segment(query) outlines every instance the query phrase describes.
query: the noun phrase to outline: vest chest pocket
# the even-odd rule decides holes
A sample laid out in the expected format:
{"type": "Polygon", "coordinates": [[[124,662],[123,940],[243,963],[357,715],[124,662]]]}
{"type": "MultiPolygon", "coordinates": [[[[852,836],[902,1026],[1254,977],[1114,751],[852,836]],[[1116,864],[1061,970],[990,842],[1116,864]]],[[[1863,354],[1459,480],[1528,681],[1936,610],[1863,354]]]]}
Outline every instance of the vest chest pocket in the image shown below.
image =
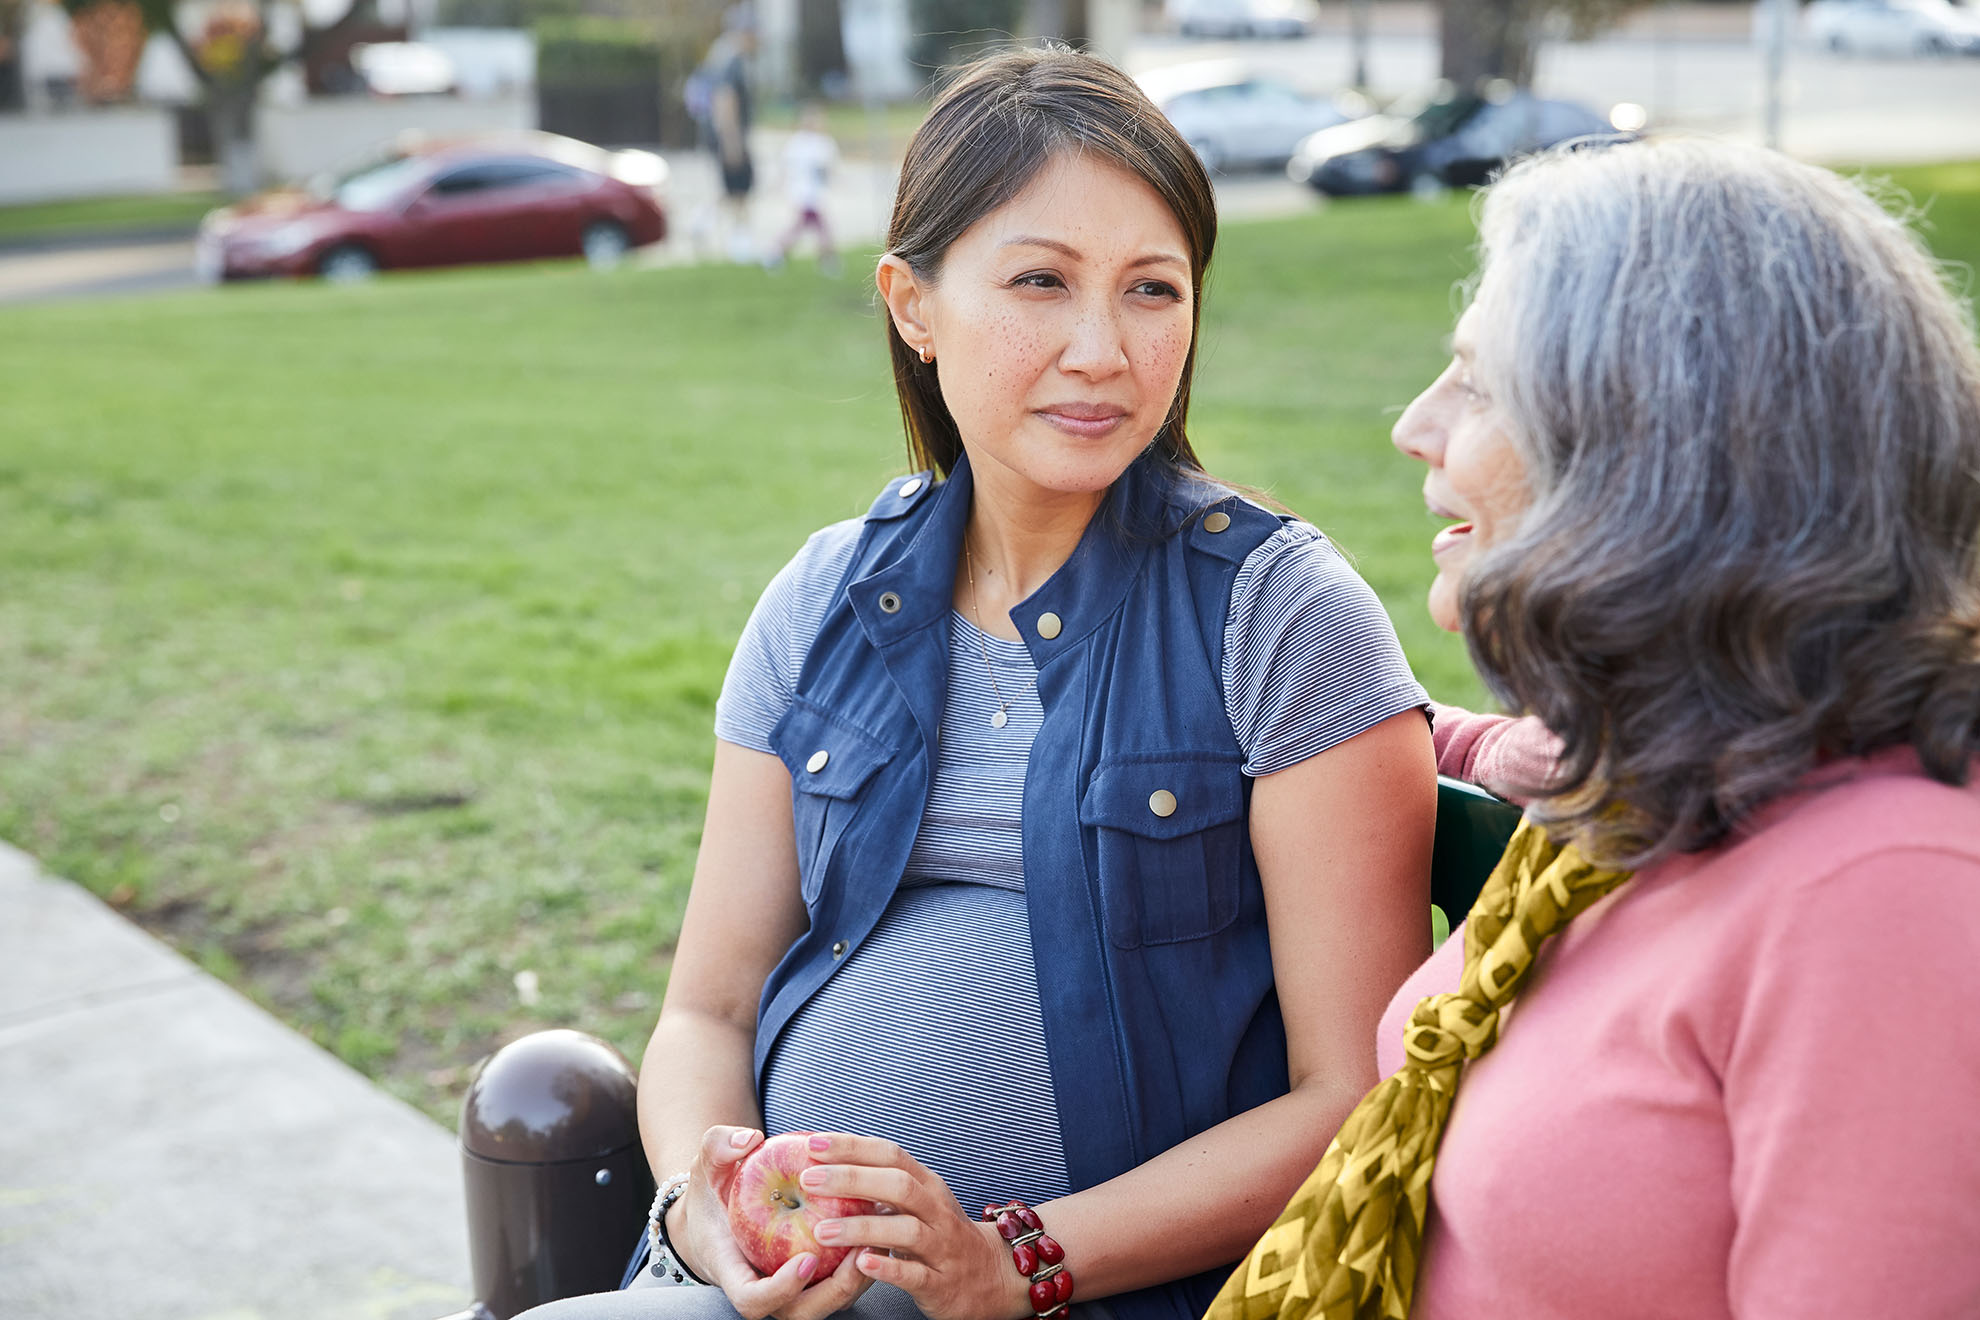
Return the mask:
{"type": "Polygon", "coordinates": [[[772,731],[771,745],[792,776],[794,829],[803,900],[809,905],[817,900],[832,850],[855,810],[856,801],[872,776],[893,757],[890,747],[869,732],[799,696],[772,731]]]}
{"type": "Polygon", "coordinates": [[[1202,938],[1228,927],[1238,915],[1245,816],[1239,756],[1208,753],[1198,755],[1126,757],[1100,763],[1081,801],[1080,823],[1096,831],[1103,918],[1111,944],[1124,949],[1202,938]]]}

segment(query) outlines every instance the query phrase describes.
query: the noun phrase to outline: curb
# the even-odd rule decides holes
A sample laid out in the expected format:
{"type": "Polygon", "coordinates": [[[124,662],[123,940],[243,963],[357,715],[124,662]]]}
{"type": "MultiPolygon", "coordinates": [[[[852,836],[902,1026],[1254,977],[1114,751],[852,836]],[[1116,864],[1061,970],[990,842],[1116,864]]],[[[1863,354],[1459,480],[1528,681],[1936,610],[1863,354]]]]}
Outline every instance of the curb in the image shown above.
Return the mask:
{"type": "Polygon", "coordinates": [[[0,256],[23,255],[60,251],[123,246],[133,246],[176,240],[191,241],[197,234],[199,226],[195,225],[150,226],[104,230],[62,230],[47,234],[0,238],[0,256]]]}

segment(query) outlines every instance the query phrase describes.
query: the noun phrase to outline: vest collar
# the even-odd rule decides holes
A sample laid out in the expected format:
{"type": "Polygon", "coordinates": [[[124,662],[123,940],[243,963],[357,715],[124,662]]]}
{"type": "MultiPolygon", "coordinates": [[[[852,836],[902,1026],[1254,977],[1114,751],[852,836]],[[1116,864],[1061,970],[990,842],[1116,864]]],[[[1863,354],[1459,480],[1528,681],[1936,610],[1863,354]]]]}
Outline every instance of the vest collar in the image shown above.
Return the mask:
{"type": "MultiPolygon", "coordinates": [[[[1035,592],[1011,610],[1010,616],[1039,668],[1078,645],[1118,611],[1145,556],[1188,515],[1171,500],[1171,482],[1154,460],[1137,458],[1109,490],[1068,560],[1035,592]]],[[[972,499],[973,479],[966,455],[928,498],[928,513],[902,546],[879,567],[847,588],[851,606],[869,640],[883,652],[907,637],[946,622],[953,605],[955,572],[972,499]]]]}

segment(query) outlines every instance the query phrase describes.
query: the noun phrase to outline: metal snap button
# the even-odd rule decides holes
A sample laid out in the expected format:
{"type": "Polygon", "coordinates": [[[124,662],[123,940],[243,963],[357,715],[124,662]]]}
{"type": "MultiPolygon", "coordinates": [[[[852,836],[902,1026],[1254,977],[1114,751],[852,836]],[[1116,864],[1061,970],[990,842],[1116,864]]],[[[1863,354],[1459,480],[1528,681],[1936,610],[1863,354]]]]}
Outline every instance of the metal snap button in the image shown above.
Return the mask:
{"type": "Polygon", "coordinates": [[[814,752],[808,759],[806,763],[807,771],[814,774],[824,769],[829,760],[829,751],[821,749],[814,752]]]}
{"type": "Polygon", "coordinates": [[[1219,533],[1227,529],[1231,522],[1229,515],[1221,511],[1215,511],[1204,517],[1203,526],[1206,532],[1213,533],[1219,533]]]}
{"type": "Polygon", "coordinates": [[[1051,640],[1060,635],[1063,626],[1061,618],[1056,613],[1046,612],[1037,617],[1036,629],[1040,637],[1046,640],[1051,640]]]}
{"type": "Polygon", "coordinates": [[[1159,789],[1150,795],[1148,802],[1149,808],[1154,815],[1161,818],[1168,818],[1177,810],[1177,799],[1173,793],[1165,789],[1159,789]]]}
{"type": "Polygon", "coordinates": [[[891,614],[898,613],[902,606],[902,601],[898,594],[891,591],[882,593],[877,600],[882,613],[891,614]]]}
{"type": "Polygon", "coordinates": [[[847,951],[848,945],[846,941],[842,939],[835,942],[832,947],[832,954],[835,960],[842,958],[847,951]]]}
{"type": "Polygon", "coordinates": [[[904,483],[899,490],[899,496],[904,499],[911,498],[923,487],[923,481],[919,478],[912,478],[904,483]]]}

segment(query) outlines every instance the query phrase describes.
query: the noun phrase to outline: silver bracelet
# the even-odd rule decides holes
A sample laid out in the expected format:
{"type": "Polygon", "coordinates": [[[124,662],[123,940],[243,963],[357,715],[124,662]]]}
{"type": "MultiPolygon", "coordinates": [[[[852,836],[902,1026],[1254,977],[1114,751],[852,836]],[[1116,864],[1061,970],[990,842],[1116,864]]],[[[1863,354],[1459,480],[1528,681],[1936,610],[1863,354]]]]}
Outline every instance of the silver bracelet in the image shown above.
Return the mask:
{"type": "Polygon", "coordinates": [[[686,1266],[672,1246],[665,1228],[666,1214],[683,1193],[690,1179],[690,1174],[682,1173],[669,1178],[658,1188],[648,1216],[649,1266],[654,1277],[670,1279],[674,1284],[684,1286],[708,1286],[707,1282],[686,1266]]]}

